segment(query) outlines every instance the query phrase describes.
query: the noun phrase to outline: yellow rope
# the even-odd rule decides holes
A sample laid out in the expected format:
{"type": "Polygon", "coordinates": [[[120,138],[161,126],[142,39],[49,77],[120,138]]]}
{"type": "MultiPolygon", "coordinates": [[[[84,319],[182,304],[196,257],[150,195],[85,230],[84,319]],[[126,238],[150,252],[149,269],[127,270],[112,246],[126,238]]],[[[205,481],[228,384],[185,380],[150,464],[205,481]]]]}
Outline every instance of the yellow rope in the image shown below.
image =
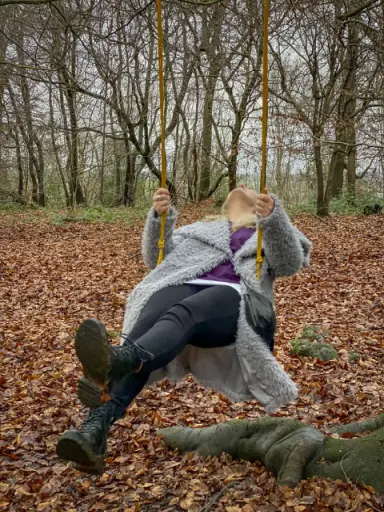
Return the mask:
{"type": "MultiPolygon", "coordinates": [[[[161,133],[161,187],[166,188],[166,163],[165,140],[165,119],[164,96],[164,83],[163,60],[163,41],[162,18],[162,0],[156,0],[157,12],[158,43],[158,58],[159,64],[158,68],[159,78],[160,115],[161,133]]],[[[164,255],[165,233],[166,219],[167,213],[163,213],[161,217],[160,237],[158,244],[159,251],[157,264],[159,265],[163,260],[164,255]]]]}
{"type": "MultiPolygon", "coordinates": [[[[264,0],[264,13],[263,20],[264,24],[263,35],[263,73],[262,78],[263,82],[262,99],[262,161],[260,181],[260,193],[264,193],[266,186],[266,175],[267,153],[267,136],[268,114],[268,29],[269,7],[269,0],[264,0]]],[[[257,243],[256,264],[256,276],[258,280],[260,278],[261,265],[263,261],[262,252],[262,229],[259,225],[257,243]]]]}
{"type": "MultiPolygon", "coordinates": [[[[268,29],[269,7],[269,0],[264,0],[264,16],[263,45],[263,80],[262,103],[262,161],[260,181],[260,193],[263,193],[266,186],[267,141],[268,109],[268,29]]],[[[162,12],[162,0],[156,0],[157,12],[158,39],[159,81],[160,112],[161,134],[161,187],[166,188],[166,163],[165,140],[165,121],[164,98],[163,47],[162,12]]],[[[160,237],[158,242],[159,252],[157,265],[163,262],[165,238],[166,212],[161,217],[160,237]]],[[[258,231],[256,265],[256,275],[259,280],[260,276],[261,265],[263,261],[262,252],[262,228],[260,226],[258,231]]]]}

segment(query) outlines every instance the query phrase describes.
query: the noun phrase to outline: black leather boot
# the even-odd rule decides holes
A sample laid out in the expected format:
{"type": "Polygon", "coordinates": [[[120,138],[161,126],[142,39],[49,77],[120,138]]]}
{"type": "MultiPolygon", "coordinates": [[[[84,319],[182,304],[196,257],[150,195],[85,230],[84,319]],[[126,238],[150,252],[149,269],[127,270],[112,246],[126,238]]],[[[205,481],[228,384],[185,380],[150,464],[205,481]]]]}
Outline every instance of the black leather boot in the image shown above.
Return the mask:
{"type": "Polygon", "coordinates": [[[103,324],[95,319],[88,319],[83,321],[78,330],[76,336],[75,345],[76,353],[83,366],[84,376],[105,388],[113,380],[118,380],[124,376],[128,376],[139,370],[143,362],[147,361],[151,355],[133,343],[128,340],[120,347],[113,346],[109,343],[107,333],[103,324]]]}
{"type": "Polygon", "coordinates": [[[77,395],[79,399],[83,405],[92,409],[99,407],[104,403],[110,399],[107,391],[86,377],[83,376],[78,380],[77,395]]]}
{"type": "Polygon", "coordinates": [[[105,458],[107,449],[107,437],[109,429],[115,420],[114,412],[116,406],[111,402],[107,402],[96,409],[92,410],[87,419],[82,423],[78,429],[65,431],[60,438],[57,445],[56,450],[57,455],[61,458],[74,463],[74,467],[79,470],[91,474],[102,474],[104,471],[105,458]]]}

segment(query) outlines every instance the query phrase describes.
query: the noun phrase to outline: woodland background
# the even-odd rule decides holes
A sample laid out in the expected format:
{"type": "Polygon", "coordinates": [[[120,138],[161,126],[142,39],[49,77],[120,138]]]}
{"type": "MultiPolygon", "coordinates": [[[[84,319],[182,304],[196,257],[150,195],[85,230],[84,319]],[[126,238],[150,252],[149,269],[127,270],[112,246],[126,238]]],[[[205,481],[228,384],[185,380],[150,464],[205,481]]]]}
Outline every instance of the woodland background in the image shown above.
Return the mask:
{"type": "MultiPolygon", "coordinates": [[[[90,0],[0,0],[0,192],[3,202],[34,203],[41,206],[106,205],[147,206],[159,176],[159,115],[156,13],[154,1],[90,0]]],[[[326,216],[333,198],[336,210],[341,209],[339,198],[344,196],[343,206],[384,200],[383,142],[384,138],[384,6],[382,1],[342,0],[275,0],[270,5],[270,75],[268,185],[290,207],[311,208],[326,216]]],[[[192,0],[164,1],[164,18],[168,186],[179,203],[216,197],[220,199],[240,181],[257,187],[260,168],[261,121],[262,1],[238,0],[199,2],[192,0]]]]}

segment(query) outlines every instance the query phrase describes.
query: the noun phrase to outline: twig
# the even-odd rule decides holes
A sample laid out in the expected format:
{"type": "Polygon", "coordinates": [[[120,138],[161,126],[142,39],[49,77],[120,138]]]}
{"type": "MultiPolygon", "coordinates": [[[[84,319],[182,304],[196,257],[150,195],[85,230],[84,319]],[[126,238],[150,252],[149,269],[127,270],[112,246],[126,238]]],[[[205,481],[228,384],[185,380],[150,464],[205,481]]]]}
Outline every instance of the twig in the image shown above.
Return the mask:
{"type": "Polygon", "coordinates": [[[348,456],[349,454],[349,452],[348,452],[344,454],[340,462],[340,468],[345,478],[345,480],[347,483],[351,483],[351,480],[347,475],[343,467],[343,462],[344,458],[348,456]]]}
{"type": "Polygon", "coordinates": [[[328,223],[326,220],[319,216],[317,216],[312,213],[310,213],[311,216],[315,218],[315,219],[320,221],[324,223],[325,225],[329,226],[329,223],[336,231],[337,229],[337,228],[335,224],[328,218],[330,217],[326,218],[328,219],[328,223]]]}
{"type": "Polygon", "coordinates": [[[381,512],[381,510],[375,507],[371,502],[367,500],[367,504],[371,507],[372,507],[372,509],[378,512],[381,512]]]}
{"type": "Polygon", "coordinates": [[[141,253],[141,250],[138,250],[136,251],[132,254],[127,257],[126,256],[126,260],[130,260],[133,259],[141,253]]]}
{"type": "Polygon", "coordinates": [[[242,483],[242,481],[232,481],[221,489],[218,493],[216,493],[210,501],[202,508],[200,512],[209,512],[216,503],[220,500],[227,490],[242,483]]]}

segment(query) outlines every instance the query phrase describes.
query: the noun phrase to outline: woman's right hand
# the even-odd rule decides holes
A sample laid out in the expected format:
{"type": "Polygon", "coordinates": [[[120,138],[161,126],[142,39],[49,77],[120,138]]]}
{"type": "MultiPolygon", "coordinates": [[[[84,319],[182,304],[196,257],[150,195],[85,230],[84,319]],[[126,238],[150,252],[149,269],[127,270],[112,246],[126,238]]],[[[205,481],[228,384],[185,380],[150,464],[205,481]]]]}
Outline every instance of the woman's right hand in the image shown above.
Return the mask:
{"type": "Polygon", "coordinates": [[[156,212],[160,215],[164,213],[168,213],[170,209],[170,197],[169,192],[167,189],[163,188],[159,188],[155,193],[153,197],[153,206],[156,212]]]}

